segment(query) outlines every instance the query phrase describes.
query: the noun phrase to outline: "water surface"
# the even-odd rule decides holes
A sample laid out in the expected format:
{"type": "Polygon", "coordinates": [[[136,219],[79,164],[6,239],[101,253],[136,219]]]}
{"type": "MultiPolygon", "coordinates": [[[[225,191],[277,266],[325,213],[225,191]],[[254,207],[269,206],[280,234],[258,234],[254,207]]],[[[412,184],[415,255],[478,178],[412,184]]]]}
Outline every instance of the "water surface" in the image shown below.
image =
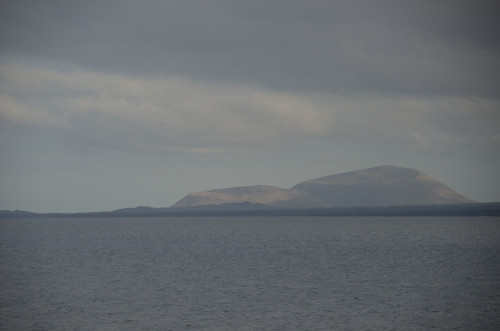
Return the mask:
{"type": "Polygon", "coordinates": [[[32,219],[0,220],[0,330],[55,330],[70,329],[93,330],[266,329],[271,330],[310,329],[499,329],[500,322],[500,218],[369,218],[289,217],[215,218],[113,218],[91,219],[32,219]]]}

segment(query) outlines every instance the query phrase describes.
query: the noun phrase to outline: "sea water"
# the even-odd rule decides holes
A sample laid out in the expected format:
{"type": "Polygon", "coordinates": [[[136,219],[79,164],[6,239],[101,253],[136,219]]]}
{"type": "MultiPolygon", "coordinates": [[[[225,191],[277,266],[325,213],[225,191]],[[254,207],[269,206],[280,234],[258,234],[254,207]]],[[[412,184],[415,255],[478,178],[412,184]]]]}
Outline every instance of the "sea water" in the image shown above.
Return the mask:
{"type": "Polygon", "coordinates": [[[410,217],[406,218],[338,217],[243,217],[209,218],[128,218],[0,219],[0,330],[179,330],[190,329],[235,330],[240,329],[263,330],[457,329],[470,330],[500,328],[500,218],[452,218],[410,217]]]}

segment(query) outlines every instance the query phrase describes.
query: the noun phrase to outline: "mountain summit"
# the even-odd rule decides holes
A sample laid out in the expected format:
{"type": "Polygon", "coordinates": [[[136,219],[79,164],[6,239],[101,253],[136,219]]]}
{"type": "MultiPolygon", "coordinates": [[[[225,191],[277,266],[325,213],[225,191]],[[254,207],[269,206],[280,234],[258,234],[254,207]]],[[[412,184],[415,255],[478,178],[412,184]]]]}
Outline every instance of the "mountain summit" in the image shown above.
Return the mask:
{"type": "Polygon", "coordinates": [[[293,189],[307,192],[330,206],[376,206],[444,204],[467,203],[472,201],[461,195],[442,183],[414,169],[399,167],[388,165],[333,175],[318,178],[302,182],[294,186],[293,189]]]}
{"type": "Polygon", "coordinates": [[[473,202],[440,182],[414,169],[386,165],[367,169],[337,174],[304,181],[289,189],[271,186],[260,185],[228,188],[190,193],[171,207],[196,207],[205,206],[222,207],[237,204],[257,205],[275,208],[305,208],[349,206],[379,206],[447,204],[466,203],[473,202]]]}

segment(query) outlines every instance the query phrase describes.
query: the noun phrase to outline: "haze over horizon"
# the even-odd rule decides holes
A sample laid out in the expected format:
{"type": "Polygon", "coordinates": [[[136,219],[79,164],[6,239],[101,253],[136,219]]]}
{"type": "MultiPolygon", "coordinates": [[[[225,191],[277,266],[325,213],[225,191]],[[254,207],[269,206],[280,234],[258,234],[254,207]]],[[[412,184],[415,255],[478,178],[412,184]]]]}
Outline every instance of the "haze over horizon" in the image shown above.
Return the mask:
{"type": "Polygon", "coordinates": [[[80,212],[110,210],[135,206],[168,207],[190,192],[221,188],[260,184],[288,188],[303,180],[387,164],[417,169],[437,179],[467,197],[478,202],[500,201],[500,37],[500,5],[495,1],[241,1],[237,0],[179,1],[6,1],[0,4],[0,209],[17,209],[38,212],[80,212]]]}

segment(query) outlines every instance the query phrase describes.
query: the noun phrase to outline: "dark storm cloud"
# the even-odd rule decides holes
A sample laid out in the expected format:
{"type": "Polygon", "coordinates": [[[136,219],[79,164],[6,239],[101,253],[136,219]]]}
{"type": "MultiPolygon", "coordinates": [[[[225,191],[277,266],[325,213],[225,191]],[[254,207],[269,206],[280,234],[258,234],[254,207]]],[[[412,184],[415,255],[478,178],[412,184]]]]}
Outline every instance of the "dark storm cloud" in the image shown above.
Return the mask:
{"type": "Polygon", "coordinates": [[[268,86],[272,88],[305,92],[399,94],[434,95],[453,95],[497,98],[500,81],[500,21],[499,6],[491,1],[258,1],[3,1],[0,10],[1,54],[34,56],[76,65],[93,70],[138,74],[169,74],[204,80],[268,86]]]}

